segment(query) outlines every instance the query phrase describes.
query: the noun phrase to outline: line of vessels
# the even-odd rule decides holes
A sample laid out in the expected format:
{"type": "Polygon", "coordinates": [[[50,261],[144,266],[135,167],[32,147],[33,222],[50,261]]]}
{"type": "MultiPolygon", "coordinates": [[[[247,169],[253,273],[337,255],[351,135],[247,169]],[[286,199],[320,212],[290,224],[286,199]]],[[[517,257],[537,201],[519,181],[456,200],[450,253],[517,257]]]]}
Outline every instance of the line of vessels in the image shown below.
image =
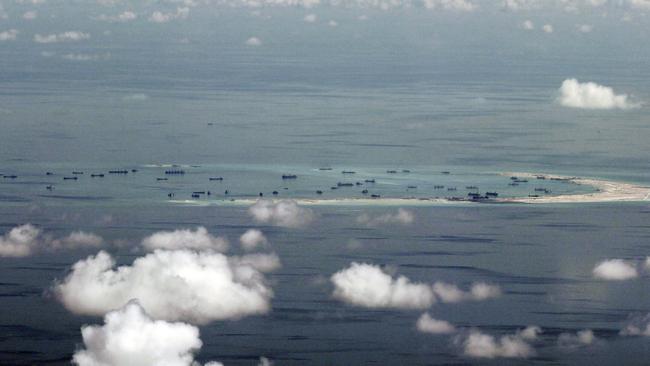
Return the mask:
{"type": "MultiPolygon", "coordinates": [[[[434,192],[442,190],[454,193],[450,196],[441,197],[451,201],[467,201],[482,202],[489,201],[500,196],[497,191],[480,191],[477,185],[469,185],[463,186],[467,192],[466,196],[456,194],[457,186],[447,186],[440,184],[436,184],[432,186],[434,192]]],[[[359,187],[361,196],[373,198],[381,198],[380,193],[371,191],[378,191],[375,178],[367,178],[362,180],[350,181],[340,181],[329,187],[329,191],[359,187]]],[[[185,176],[185,170],[178,168],[164,170],[164,176],[155,178],[157,182],[164,182],[169,180],[168,176],[185,176]]],[[[199,190],[188,192],[190,197],[196,199],[212,196],[212,190],[199,190]]],[[[87,172],[75,170],[69,175],[61,175],[63,181],[76,181],[87,172]]],[[[549,188],[537,186],[528,196],[537,197],[553,193],[549,188]]],[[[508,186],[514,187],[529,183],[528,179],[510,176],[508,186]]],[[[108,175],[127,175],[131,173],[137,173],[138,169],[119,169],[108,171],[108,175]]],[[[286,173],[281,175],[282,181],[291,181],[299,179],[298,174],[286,173]]],[[[396,170],[392,169],[386,171],[387,175],[412,173],[409,169],[396,170]]],[[[211,182],[225,182],[224,176],[211,176],[207,178],[211,182]]],[[[349,170],[341,170],[341,175],[347,177],[354,176],[357,171],[349,170]]],[[[17,174],[0,174],[1,178],[14,180],[19,178],[17,174]]],[[[88,174],[92,178],[103,178],[108,176],[104,173],[93,172],[88,174]]],[[[409,184],[405,186],[408,193],[418,189],[417,185],[409,184]]],[[[325,189],[320,188],[314,191],[317,196],[325,195],[325,189]]],[[[548,179],[543,175],[536,175],[535,180],[542,181],[548,179]]],[[[55,184],[49,184],[44,187],[50,191],[55,189],[55,184]]],[[[169,192],[166,197],[174,198],[178,192],[169,192]]],[[[333,171],[331,167],[322,167],[319,171],[333,171]]],[[[280,196],[278,189],[269,193],[274,196],[280,196]]],[[[230,190],[225,189],[222,196],[227,196],[231,194],[230,190]]],[[[52,177],[58,174],[49,171],[44,174],[52,177]]],[[[450,171],[441,171],[441,175],[451,175],[450,171]]],[[[564,178],[548,178],[552,180],[569,180],[564,178]]],[[[254,195],[263,197],[265,192],[260,192],[254,195]]],[[[290,189],[287,187],[282,188],[286,191],[290,189]]],[[[439,194],[434,198],[441,198],[439,194]]]]}

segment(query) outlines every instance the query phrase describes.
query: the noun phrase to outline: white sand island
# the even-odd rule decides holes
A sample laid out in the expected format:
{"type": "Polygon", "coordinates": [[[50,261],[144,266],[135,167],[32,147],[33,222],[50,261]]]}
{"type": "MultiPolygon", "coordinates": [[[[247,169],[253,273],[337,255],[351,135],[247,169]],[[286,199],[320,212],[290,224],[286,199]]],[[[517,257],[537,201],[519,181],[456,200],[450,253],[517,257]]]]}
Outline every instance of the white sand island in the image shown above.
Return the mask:
{"type": "Polygon", "coordinates": [[[545,174],[538,174],[515,172],[517,173],[503,173],[503,175],[520,177],[521,178],[533,178],[542,177],[546,179],[562,180],[576,184],[590,186],[596,189],[597,192],[581,194],[547,195],[536,197],[519,197],[501,198],[495,199],[495,201],[505,203],[582,203],[605,202],[638,202],[650,200],[650,187],[621,182],[590,178],[571,177],[565,176],[545,174]]]}
{"type": "MultiPolygon", "coordinates": [[[[518,172],[499,173],[506,176],[528,179],[551,180],[559,180],[564,182],[593,187],[597,191],[590,193],[530,196],[522,197],[502,197],[478,200],[464,199],[454,199],[435,197],[369,198],[335,198],[327,199],[305,198],[263,198],[267,200],[274,201],[290,200],[300,205],[313,206],[399,206],[429,206],[453,204],[493,204],[539,204],[572,203],[623,202],[637,202],[650,201],[650,187],[637,185],[629,183],[590,178],[573,177],[559,175],[518,172]]],[[[231,198],[233,199],[205,200],[170,200],[174,204],[203,206],[210,205],[227,205],[248,206],[257,202],[258,198],[231,198]]]]}

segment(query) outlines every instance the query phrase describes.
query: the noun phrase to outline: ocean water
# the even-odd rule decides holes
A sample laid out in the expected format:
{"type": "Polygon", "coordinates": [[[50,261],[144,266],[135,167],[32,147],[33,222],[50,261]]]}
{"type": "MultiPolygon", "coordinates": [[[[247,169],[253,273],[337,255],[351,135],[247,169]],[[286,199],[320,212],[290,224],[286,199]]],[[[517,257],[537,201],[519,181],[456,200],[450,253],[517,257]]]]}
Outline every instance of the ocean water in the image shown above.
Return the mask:
{"type": "MultiPolygon", "coordinates": [[[[500,285],[504,295],[492,301],[433,305],[432,316],[447,320],[460,327],[476,327],[489,334],[511,333],[532,323],[545,329],[536,347],[538,355],[525,361],[501,359],[486,363],[600,365],[614,364],[622,360],[631,365],[644,365],[650,350],[645,339],[617,335],[629,315],[647,312],[648,297],[646,279],[608,283],[591,278],[593,264],[604,258],[644,258],[648,249],[648,207],[637,204],[558,206],[474,205],[466,207],[438,207],[412,208],[417,220],[410,226],[359,227],[354,218],[364,212],[373,214],[387,212],[383,207],[316,207],[317,223],[299,230],[260,225],[283,262],[283,268],[269,276],[275,292],[272,311],[267,315],[214,323],[200,328],[204,345],[198,359],[217,359],[228,364],[252,364],[262,354],[281,364],[464,364],[478,362],[462,356],[449,337],[421,334],[414,328],[421,311],[370,310],[342,304],[331,296],[332,287],[325,279],[353,261],[390,265],[413,280],[427,282],[442,280],[465,286],[476,280],[500,285]],[[564,349],[557,346],[558,334],[575,331],[592,328],[600,342],[589,348],[564,349]]],[[[55,300],[47,289],[66,275],[71,263],[93,252],[70,252],[19,259],[2,259],[2,297],[0,358],[4,364],[66,364],[80,342],[79,329],[83,324],[98,323],[98,318],[73,316],[55,300]]],[[[95,206],[70,207],[69,203],[36,208],[2,209],[3,230],[30,220],[60,235],[82,227],[111,240],[124,240],[127,246],[116,250],[118,263],[128,264],[139,255],[130,249],[143,237],[158,230],[204,225],[212,232],[235,239],[251,226],[245,207],[178,207],[162,210],[157,207],[107,207],[99,211],[95,206]]]]}
{"type": "MultiPolygon", "coordinates": [[[[518,171],[592,177],[650,185],[648,107],[619,111],[587,111],[560,108],[554,101],[559,84],[568,77],[595,80],[627,91],[640,100],[650,100],[646,46],[636,53],[614,52],[604,57],[589,47],[570,48],[565,44],[513,47],[514,40],[472,48],[467,40],[458,47],[427,48],[420,34],[407,38],[412,26],[403,24],[393,35],[366,37],[391,22],[378,12],[379,24],[359,31],[358,37],[313,41],[313,33],[296,32],[268,42],[275,47],[251,49],[231,40],[234,32],[215,37],[246,17],[223,20],[207,33],[192,29],[174,29],[170,35],[144,32],[141,39],[115,28],[115,43],[85,50],[112,53],[109,61],[74,64],[38,56],[40,51],[18,44],[0,57],[0,172],[17,179],[0,178],[0,229],[4,232],[29,222],[58,237],[79,229],[103,236],[122,265],[143,254],[133,250],[144,237],[158,231],[205,226],[211,233],[228,237],[233,243],[249,227],[262,229],[282,261],[282,268],[267,276],[275,292],[269,314],[200,326],[203,346],[197,360],[218,360],[228,365],[253,365],[263,355],[280,365],[354,365],[358,364],[447,365],[481,364],[598,365],[646,365],[650,355],[648,339],[618,335],[629,317],[650,312],[647,276],[619,283],[593,279],[594,264],[611,257],[643,261],[650,252],[650,208],[646,202],[533,205],[451,204],[408,208],[415,216],[413,224],[368,227],[357,222],[359,215],[394,213],[397,207],[380,204],[311,207],[317,218],[305,228],[282,228],[253,222],[245,206],[221,204],[230,198],[252,199],[278,190],[278,199],[318,198],[314,191],[323,190],[322,198],[360,198],[362,188],[389,198],[466,196],[470,184],[506,197],[533,194],[535,187],[547,187],[555,194],[592,192],[593,188],[561,182],[534,181],[512,188],[503,172],[518,171]],[[497,336],[535,324],[543,329],[532,358],[482,360],[465,357],[451,336],[422,334],[414,326],[422,311],[363,309],[334,300],[329,277],[354,261],[383,265],[418,282],[448,281],[465,288],[477,280],[499,285],[504,293],[495,300],[457,304],[436,304],[429,310],[434,317],[497,336]],[[558,334],[592,328],[598,340],[590,347],[562,348],[557,343],[558,334]],[[338,183],[363,181],[364,185],[331,190],[338,183]],[[185,169],[183,176],[165,176],[166,169],[185,169]],[[84,171],[75,182],[62,180],[74,171],[84,171]],[[190,42],[164,43],[167,38],[190,37],[190,42]],[[209,191],[211,197],[191,198],[192,191],[209,191]],[[138,170],[125,175],[106,174],[115,169],[138,170]],[[282,174],[298,174],[297,180],[282,180],[282,174]],[[90,173],[106,173],[104,178],[90,178],[90,173]]],[[[101,323],[101,318],[71,315],[51,294],[52,285],[66,276],[73,263],[97,252],[79,250],[0,259],[0,363],[10,365],[67,364],[81,344],[80,326],[101,323]]],[[[422,33],[443,32],[444,24],[432,25],[419,18],[422,33]]],[[[597,44],[621,52],[616,39],[597,44]]],[[[273,13],[278,24],[291,15],[273,13]]]]}

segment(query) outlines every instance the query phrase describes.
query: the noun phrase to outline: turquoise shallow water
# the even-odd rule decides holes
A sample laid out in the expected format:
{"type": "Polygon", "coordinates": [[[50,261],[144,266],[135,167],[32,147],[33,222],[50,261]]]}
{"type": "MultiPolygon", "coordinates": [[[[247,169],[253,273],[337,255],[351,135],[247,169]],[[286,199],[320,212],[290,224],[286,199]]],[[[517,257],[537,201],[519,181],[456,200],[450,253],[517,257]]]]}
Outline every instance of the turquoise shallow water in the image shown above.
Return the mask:
{"type": "Polygon", "coordinates": [[[469,199],[468,193],[496,192],[499,198],[573,194],[594,192],[595,188],[563,181],[519,177],[520,182],[515,182],[514,177],[502,174],[461,169],[450,171],[435,167],[401,167],[391,168],[346,166],[342,167],[320,167],[269,165],[228,165],[156,164],[114,166],[90,166],[82,164],[23,164],[0,172],[6,176],[0,179],[3,194],[2,199],[5,203],[40,204],[49,204],[66,201],[72,204],[80,204],[133,205],[185,201],[195,201],[202,204],[227,200],[267,198],[286,199],[319,199],[324,200],[370,198],[374,195],[378,198],[469,199]],[[125,170],[125,174],[109,173],[116,170],[125,170]],[[165,174],[174,172],[183,174],[165,174]]]}

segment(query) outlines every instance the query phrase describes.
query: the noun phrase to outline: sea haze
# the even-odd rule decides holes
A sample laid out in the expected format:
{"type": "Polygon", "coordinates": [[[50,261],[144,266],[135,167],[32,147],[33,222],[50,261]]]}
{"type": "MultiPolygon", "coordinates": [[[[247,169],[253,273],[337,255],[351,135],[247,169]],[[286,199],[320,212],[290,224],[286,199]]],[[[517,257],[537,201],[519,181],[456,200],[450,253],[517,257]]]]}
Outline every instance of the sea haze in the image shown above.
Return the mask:
{"type": "Polygon", "coordinates": [[[649,75],[647,71],[650,4],[647,0],[599,1],[472,0],[384,1],[95,1],[83,2],[3,0],[0,4],[0,331],[0,365],[90,364],[85,356],[113,365],[158,365],[179,356],[148,362],[156,350],[181,348],[182,366],[217,361],[227,365],[400,365],[530,364],[547,365],[645,365],[650,357],[649,329],[650,209],[647,201],[611,203],[497,204],[489,202],[445,202],[428,205],[401,205],[384,198],[467,198],[467,193],[494,191],[501,197],[595,193],[598,187],[535,178],[515,186],[506,171],[585,177],[650,186],[649,75]],[[117,338],[142,347],[97,352],[81,327],[106,325],[105,313],[124,317],[133,299],[130,321],[181,323],[175,332],[152,331],[152,338],[117,338]],[[102,250],[117,264],[142,271],[125,281],[127,287],[109,293],[119,276],[105,275],[65,288],[84,260],[97,259],[102,250]],[[303,201],[365,198],[376,193],[374,202],[304,205],[303,201]],[[217,267],[243,283],[247,296],[232,289],[227,275],[208,272],[217,267]],[[423,332],[424,312],[447,325],[432,324],[423,332]],[[101,277],[110,285],[93,287],[101,277]]]}

